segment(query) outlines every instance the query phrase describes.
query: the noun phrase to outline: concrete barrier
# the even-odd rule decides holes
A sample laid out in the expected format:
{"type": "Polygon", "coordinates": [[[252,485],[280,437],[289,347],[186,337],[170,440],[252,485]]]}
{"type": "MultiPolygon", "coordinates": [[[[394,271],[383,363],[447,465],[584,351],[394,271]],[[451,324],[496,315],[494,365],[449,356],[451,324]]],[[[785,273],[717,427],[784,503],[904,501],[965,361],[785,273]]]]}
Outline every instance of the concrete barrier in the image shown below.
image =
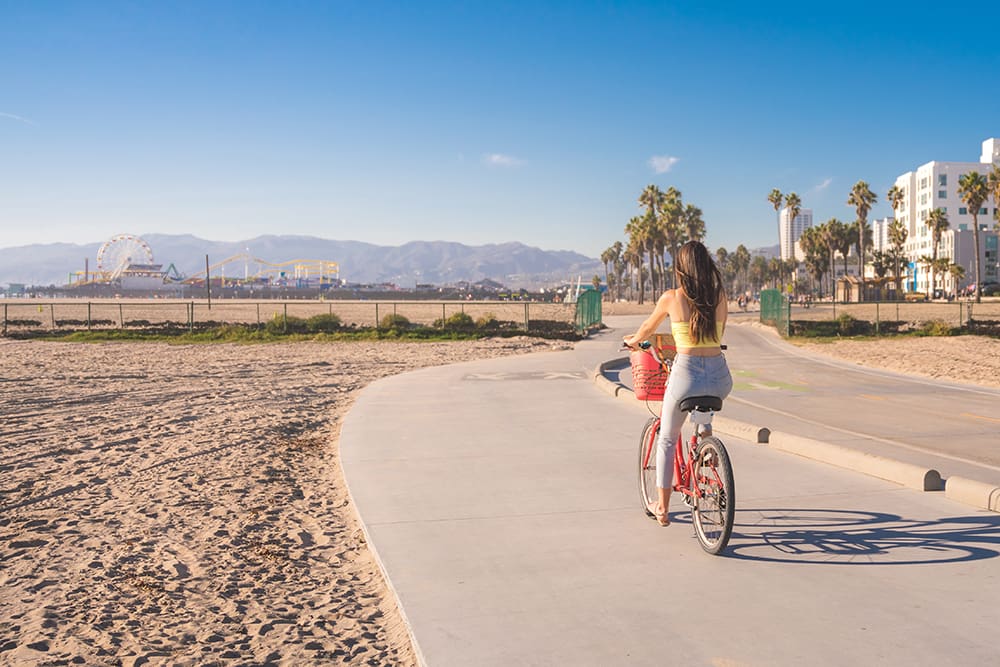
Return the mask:
{"type": "Polygon", "coordinates": [[[869,475],[921,491],[939,491],[945,489],[939,471],[886,458],[812,439],[775,431],[771,431],[768,443],[770,447],[869,475]]]}
{"type": "Polygon", "coordinates": [[[945,486],[945,496],[952,500],[996,512],[1000,512],[1000,487],[990,484],[957,476],[952,476],[947,479],[945,486]]]}

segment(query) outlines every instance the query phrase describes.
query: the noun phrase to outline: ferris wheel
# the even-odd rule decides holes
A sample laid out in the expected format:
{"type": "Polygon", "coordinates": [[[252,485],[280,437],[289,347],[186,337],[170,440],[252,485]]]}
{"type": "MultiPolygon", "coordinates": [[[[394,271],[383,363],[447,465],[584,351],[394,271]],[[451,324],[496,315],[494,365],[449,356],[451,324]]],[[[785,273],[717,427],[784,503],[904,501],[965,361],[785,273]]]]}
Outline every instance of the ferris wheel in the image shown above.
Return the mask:
{"type": "Polygon", "coordinates": [[[153,253],[148,244],[139,237],[127,234],[120,234],[113,237],[101,245],[97,254],[97,271],[111,274],[119,274],[131,264],[153,264],[153,253]]]}

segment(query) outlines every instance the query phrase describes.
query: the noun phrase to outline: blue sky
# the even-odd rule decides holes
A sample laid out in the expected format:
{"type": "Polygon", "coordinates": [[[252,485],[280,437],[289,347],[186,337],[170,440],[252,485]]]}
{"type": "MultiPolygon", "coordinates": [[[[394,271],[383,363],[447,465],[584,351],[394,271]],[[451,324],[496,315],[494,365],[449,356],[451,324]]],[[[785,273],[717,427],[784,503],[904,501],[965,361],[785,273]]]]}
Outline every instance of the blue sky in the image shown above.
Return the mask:
{"type": "Polygon", "coordinates": [[[644,185],[674,186],[704,212],[711,247],[776,244],[775,213],[765,198],[771,188],[797,192],[818,221],[854,218],[845,201],[853,183],[866,179],[880,198],[872,216],[887,215],[884,193],[898,175],[930,160],[977,161],[983,139],[1000,135],[1000,51],[993,33],[1000,11],[990,4],[822,3],[513,2],[0,2],[0,248],[48,242],[99,242],[117,233],[190,233],[213,240],[240,240],[263,234],[298,234],[395,246],[412,240],[450,240],[474,245],[512,241],[597,256],[623,234],[644,185]]]}

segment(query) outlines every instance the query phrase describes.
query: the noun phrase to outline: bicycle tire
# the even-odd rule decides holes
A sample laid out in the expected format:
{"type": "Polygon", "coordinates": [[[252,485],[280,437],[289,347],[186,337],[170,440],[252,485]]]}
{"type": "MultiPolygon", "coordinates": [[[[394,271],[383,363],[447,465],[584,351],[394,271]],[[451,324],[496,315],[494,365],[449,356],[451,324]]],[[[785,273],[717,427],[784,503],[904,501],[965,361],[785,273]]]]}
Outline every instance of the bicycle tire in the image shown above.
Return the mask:
{"type": "Polygon", "coordinates": [[[692,520],[697,538],[703,549],[710,554],[717,555],[726,548],[732,532],[735,515],[736,496],[732,465],[724,444],[717,438],[710,435],[701,439],[698,449],[697,459],[691,477],[691,489],[694,494],[693,499],[692,520]]]}
{"type": "Polygon", "coordinates": [[[649,516],[655,516],[649,510],[649,504],[658,502],[656,479],[656,456],[655,451],[650,451],[647,458],[647,451],[655,446],[656,438],[659,428],[659,419],[651,416],[643,427],[639,443],[638,466],[638,484],[642,510],[649,516]]]}

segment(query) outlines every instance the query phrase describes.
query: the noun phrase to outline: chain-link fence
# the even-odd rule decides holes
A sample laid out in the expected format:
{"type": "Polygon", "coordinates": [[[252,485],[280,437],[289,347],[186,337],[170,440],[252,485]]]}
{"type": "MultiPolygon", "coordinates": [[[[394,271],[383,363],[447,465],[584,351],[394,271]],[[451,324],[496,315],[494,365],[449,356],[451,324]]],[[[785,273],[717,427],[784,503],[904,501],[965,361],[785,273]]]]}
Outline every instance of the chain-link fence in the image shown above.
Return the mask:
{"type": "Polygon", "coordinates": [[[882,335],[921,330],[941,332],[959,330],[969,333],[1000,335],[1000,299],[988,298],[978,304],[970,300],[923,302],[911,302],[901,301],[852,303],[818,302],[803,303],[791,302],[776,290],[764,290],[761,294],[761,322],[775,326],[781,335],[850,335],[859,334],[882,335]]]}
{"type": "Polygon", "coordinates": [[[74,331],[124,329],[148,329],[197,330],[219,325],[234,324],[262,327],[272,320],[306,319],[321,315],[335,315],[345,327],[378,328],[385,322],[398,322],[402,318],[414,325],[435,326],[463,314],[475,322],[495,320],[508,328],[532,333],[559,330],[574,331],[578,316],[576,303],[562,303],[486,301],[334,301],[304,300],[300,301],[206,300],[68,300],[2,299],[0,331],[3,335],[44,331],[74,331]]]}

